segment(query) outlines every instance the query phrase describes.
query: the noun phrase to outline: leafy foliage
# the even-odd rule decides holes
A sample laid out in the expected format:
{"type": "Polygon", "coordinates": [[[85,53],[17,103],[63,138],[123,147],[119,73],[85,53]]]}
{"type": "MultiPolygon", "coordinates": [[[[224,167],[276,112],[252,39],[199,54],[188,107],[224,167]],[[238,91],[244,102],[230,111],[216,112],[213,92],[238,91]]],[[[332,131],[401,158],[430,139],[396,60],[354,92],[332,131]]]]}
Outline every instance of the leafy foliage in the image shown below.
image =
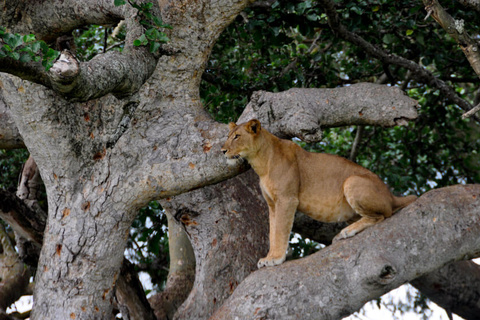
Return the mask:
{"type": "Polygon", "coordinates": [[[37,41],[34,34],[24,35],[8,33],[5,28],[0,26],[0,58],[9,57],[24,63],[32,61],[42,61],[42,65],[48,70],[52,67],[54,60],[59,56],[59,52],[51,48],[43,41],[37,41]]]}
{"type": "Polygon", "coordinates": [[[141,19],[140,22],[145,28],[145,33],[135,40],[133,44],[136,46],[149,46],[149,50],[153,53],[159,51],[162,43],[167,43],[169,39],[162,29],[167,28],[171,28],[171,26],[167,24],[164,24],[160,17],[156,16],[152,13],[153,3],[150,2],[146,3],[138,3],[132,0],[115,0],[114,2],[116,6],[124,5],[127,1],[133,7],[138,10],[141,19]]]}
{"type": "Polygon", "coordinates": [[[0,149],[0,188],[7,190],[16,191],[18,181],[23,165],[28,158],[29,154],[27,150],[22,149],[14,150],[6,150],[0,149]]]}
{"type": "Polygon", "coordinates": [[[138,271],[147,272],[151,279],[153,284],[159,289],[164,288],[168,272],[169,259],[168,248],[168,231],[166,215],[158,202],[152,201],[146,207],[142,208],[132,225],[130,232],[130,237],[127,243],[128,259],[135,263],[138,271]]]}

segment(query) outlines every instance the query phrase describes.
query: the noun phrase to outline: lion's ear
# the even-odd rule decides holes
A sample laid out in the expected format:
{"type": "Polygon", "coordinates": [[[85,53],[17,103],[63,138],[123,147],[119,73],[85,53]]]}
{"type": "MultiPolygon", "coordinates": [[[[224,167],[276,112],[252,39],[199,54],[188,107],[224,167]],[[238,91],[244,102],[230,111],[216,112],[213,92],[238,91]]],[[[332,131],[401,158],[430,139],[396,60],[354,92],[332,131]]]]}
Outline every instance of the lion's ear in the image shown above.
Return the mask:
{"type": "Polygon", "coordinates": [[[254,134],[258,134],[261,128],[261,124],[260,124],[259,120],[255,119],[251,119],[246,125],[246,128],[247,132],[254,134]]]}
{"type": "Polygon", "coordinates": [[[229,129],[230,131],[234,129],[236,126],[237,125],[233,122],[230,122],[229,125],[229,129]]]}

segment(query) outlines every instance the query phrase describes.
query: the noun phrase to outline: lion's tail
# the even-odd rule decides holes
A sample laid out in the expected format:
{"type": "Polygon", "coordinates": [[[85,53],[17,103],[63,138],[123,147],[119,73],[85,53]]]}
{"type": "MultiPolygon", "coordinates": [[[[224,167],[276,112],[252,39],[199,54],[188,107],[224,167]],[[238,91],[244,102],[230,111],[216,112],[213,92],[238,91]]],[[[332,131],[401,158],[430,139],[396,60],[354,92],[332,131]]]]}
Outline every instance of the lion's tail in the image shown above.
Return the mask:
{"type": "Polygon", "coordinates": [[[393,196],[393,213],[394,213],[403,208],[407,206],[411,203],[415,201],[417,198],[417,196],[415,195],[408,195],[410,196],[400,197],[393,196]]]}

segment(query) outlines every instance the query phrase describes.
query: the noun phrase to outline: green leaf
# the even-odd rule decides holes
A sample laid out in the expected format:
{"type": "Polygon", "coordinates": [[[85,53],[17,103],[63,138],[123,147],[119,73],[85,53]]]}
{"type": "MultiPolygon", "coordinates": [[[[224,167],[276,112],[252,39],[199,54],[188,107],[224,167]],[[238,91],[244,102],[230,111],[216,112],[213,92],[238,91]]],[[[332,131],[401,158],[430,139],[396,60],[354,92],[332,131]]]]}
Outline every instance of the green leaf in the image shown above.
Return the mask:
{"type": "Polygon", "coordinates": [[[171,28],[172,27],[168,25],[163,23],[163,22],[159,17],[155,16],[154,15],[152,19],[154,23],[154,24],[159,27],[171,28]]]}
{"type": "Polygon", "coordinates": [[[25,63],[30,62],[32,59],[32,55],[27,53],[26,54],[22,54],[20,57],[19,61],[25,63]]]}
{"type": "Polygon", "coordinates": [[[157,52],[160,49],[161,45],[159,42],[150,42],[150,52],[153,53],[157,52]]]}
{"type": "Polygon", "coordinates": [[[145,35],[146,34],[142,34],[139,38],[134,41],[134,45],[137,46],[147,45],[148,44],[148,40],[145,35]]]}
{"type": "Polygon", "coordinates": [[[20,58],[20,54],[17,52],[11,52],[9,55],[10,57],[16,60],[19,60],[20,58]]]}
{"type": "Polygon", "coordinates": [[[4,38],[5,41],[11,48],[13,50],[22,44],[23,44],[23,40],[21,35],[17,34],[6,34],[4,38]]]}
{"type": "Polygon", "coordinates": [[[23,38],[23,42],[25,43],[29,43],[35,41],[36,39],[35,40],[35,35],[31,34],[27,35],[26,34],[23,38]]]}
{"type": "Polygon", "coordinates": [[[409,28],[406,32],[406,35],[409,36],[413,34],[414,32],[414,30],[410,29],[409,28]]]}
{"type": "Polygon", "coordinates": [[[32,52],[37,53],[39,52],[41,45],[41,44],[38,40],[36,43],[35,41],[32,45],[31,43],[31,48],[32,52]]]}
{"type": "Polygon", "coordinates": [[[116,6],[120,6],[126,4],[126,0],[114,0],[114,5],[116,6]]]}
{"type": "Polygon", "coordinates": [[[397,41],[397,37],[391,34],[385,34],[382,39],[384,43],[389,44],[391,44],[397,41]]]}

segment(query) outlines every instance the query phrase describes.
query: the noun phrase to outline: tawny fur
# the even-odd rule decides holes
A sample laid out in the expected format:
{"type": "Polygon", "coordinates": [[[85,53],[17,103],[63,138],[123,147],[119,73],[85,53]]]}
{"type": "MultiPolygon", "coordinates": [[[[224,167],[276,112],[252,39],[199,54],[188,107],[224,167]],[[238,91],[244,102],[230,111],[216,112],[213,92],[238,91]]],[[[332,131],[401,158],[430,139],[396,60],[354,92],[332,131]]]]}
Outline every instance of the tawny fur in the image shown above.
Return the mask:
{"type": "Polygon", "coordinates": [[[321,222],[333,222],[356,221],[344,229],[336,236],[335,240],[351,237],[368,227],[383,220],[415,200],[417,196],[397,197],[392,195],[388,188],[376,174],[346,159],[334,155],[308,152],[291,141],[278,138],[262,128],[259,120],[251,120],[238,126],[231,122],[228,138],[222,149],[229,161],[240,157],[246,159],[260,178],[260,188],[269,208],[269,228],[270,249],[267,256],[258,262],[258,267],[279,265],[284,262],[290,234],[292,228],[295,212],[299,211],[321,222]]]}

